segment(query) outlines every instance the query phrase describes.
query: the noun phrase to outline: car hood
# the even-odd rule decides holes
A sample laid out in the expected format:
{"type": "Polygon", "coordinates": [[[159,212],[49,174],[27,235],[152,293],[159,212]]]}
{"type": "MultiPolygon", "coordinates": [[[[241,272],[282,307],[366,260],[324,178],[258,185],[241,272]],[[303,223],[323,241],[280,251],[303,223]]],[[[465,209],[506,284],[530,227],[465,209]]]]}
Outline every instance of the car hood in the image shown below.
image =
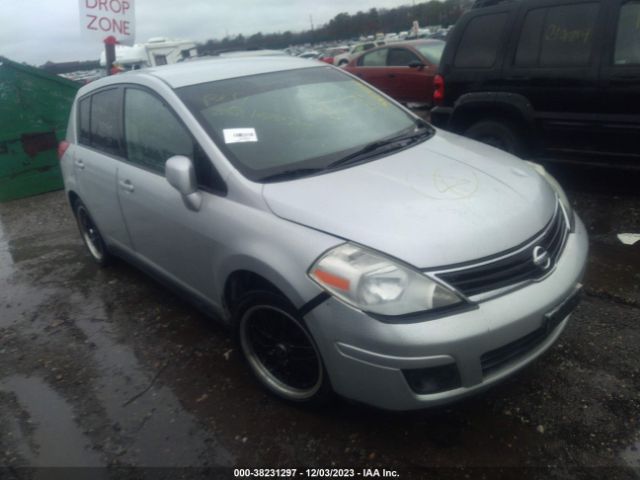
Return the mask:
{"type": "Polygon", "coordinates": [[[432,138],[413,147],[371,162],[317,176],[263,185],[263,196],[270,209],[279,217],[373,248],[423,269],[472,261],[502,252],[522,243],[543,229],[555,211],[557,198],[548,183],[524,162],[500,150],[439,130],[432,138]]]}

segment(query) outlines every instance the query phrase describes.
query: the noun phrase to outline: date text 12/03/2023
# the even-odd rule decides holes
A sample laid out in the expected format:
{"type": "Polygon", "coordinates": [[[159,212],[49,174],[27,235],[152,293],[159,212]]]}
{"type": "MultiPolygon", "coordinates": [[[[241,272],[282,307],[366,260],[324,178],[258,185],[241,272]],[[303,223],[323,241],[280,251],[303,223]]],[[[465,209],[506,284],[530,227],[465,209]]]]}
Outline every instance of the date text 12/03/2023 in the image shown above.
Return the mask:
{"type": "Polygon", "coordinates": [[[347,468],[307,468],[303,469],[287,468],[245,468],[234,468],[234,478],[293,478],[297,477],[310,478],[399,478],[400,476],[397,470],[381,468],[363,468],[359,469],[347,468]]]}

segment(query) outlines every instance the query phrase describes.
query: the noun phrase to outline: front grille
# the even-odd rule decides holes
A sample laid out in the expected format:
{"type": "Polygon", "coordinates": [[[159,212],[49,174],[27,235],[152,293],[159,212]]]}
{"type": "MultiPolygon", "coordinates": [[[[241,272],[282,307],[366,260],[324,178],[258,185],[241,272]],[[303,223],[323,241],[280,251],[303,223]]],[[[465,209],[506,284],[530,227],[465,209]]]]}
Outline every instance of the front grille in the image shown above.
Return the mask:
{"type": "Polygon", "coordinates": [[[529,334],[513,342],[486,353],[481,356],[481,364],[483,375],[486,376],[498,370],[506,364],[517,360],[540,345],[547,337],[550,332],[547,328],[542,327],[529,334]]]}
{"type": "Polygon", "coordinates": [[[516,249],[513,253],[504,255],[493,261],[486,261],[481,264],[435,274],[441,279],[467,296],[472,296],[489,292],[530,280],[535,280],[543,277],[552,269],[560,255],[567,235],[567,227],[563,210],[558,206],[553,217],[543,230],[523,246],[516,249]],[[537,247],[541,247],[549,253],[550,262],[545,269],[534,263],[534,251],[537,247]]]}

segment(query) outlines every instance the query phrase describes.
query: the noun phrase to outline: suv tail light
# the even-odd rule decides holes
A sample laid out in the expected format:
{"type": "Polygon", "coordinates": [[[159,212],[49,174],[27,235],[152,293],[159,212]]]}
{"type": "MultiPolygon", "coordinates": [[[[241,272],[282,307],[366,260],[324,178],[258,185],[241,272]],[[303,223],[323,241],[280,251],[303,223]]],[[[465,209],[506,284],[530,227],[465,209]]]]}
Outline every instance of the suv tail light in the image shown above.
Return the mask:
{"type": "Polygon", "coordinates": [[[433,101],[435,105],[440,105],[444,102],[445,89],[445,85],[444,78],[439,74],[434,77],[433,85],[434,85],[433,101]]]}
{"type": "Polygon", "coordinates": [[[57,151],[59,161],[60,160],[61,160],[64,154],[70,145],[69,142],[63,140],[59,143],[57,151]]]}

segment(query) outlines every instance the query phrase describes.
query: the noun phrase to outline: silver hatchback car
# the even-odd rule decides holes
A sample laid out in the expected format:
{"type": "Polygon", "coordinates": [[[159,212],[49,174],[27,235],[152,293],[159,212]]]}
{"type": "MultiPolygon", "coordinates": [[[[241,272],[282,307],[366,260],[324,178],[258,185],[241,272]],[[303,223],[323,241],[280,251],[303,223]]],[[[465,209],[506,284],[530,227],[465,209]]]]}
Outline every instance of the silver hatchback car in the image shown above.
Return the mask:
{"type": "Polygon", "coordinates": [[[59,146],[67,195],[87,247],[97,263],[106,264],[115,254],[175,286],[207,311],[232,327],[251,370],[266,389],[291,402],[322,403],[333,394],[387,409],[404,410],[442,404],[482,390],[520,369],[550,347],[562,332],[577,301],[588,249],[586,231],[557,182],[540,167],[485,145],[434,128],[382,93],[333,66],[292,58],[259,57],[206,60],[139,71],[106,78],[81,88],[72,108],[66,141],[59,146]]]}

